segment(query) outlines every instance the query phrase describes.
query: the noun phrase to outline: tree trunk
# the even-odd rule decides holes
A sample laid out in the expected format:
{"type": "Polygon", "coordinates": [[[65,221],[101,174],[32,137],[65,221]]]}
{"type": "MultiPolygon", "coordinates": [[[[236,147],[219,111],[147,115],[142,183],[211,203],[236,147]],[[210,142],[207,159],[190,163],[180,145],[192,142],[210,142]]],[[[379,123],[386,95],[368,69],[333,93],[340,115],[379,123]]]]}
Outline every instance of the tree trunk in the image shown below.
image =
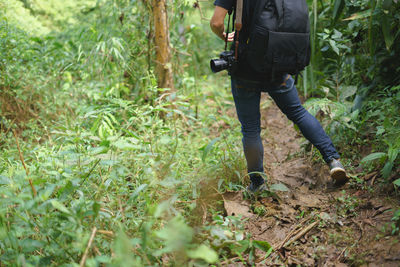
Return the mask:
{"type": "Polygon", "coordinates": [[[158,84],[158,87],[163,88],[167,88],[174,89],[172,70],[172,67],[170,62],[171,56],[170,50],[168,22],[166,4],[166,0],[152,0],[153,6],[153,14],[155,33],[156,59],[156,72],[158,84]]]}

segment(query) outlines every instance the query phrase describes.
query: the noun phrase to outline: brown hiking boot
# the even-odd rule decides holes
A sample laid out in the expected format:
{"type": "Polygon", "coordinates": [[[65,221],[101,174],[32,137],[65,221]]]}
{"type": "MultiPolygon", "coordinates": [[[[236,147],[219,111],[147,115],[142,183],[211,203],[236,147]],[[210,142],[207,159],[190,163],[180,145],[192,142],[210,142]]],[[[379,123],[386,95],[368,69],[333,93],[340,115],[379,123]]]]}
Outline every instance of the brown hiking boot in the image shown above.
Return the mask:
{"type": "Polygon", "coordinates": [[[330,171],[330,175],[333,180],[335,185],[340,186],[345,184],[349,179],[346,174],[346,172],[343,166],[339,160],[337,159],[333,159],[329,164],[330,171]]]}

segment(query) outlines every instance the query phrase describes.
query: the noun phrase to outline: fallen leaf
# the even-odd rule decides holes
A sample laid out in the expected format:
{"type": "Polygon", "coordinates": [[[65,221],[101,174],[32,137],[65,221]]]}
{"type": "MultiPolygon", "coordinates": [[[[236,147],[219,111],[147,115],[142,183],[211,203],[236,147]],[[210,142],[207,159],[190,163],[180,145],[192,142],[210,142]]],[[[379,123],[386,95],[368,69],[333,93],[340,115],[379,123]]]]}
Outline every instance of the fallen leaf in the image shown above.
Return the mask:
{"type": "Polygon", "coordinates": [[[249,206],[242,204],[238,202],[226,200],[224,202],[224,207],[226,211],[228,216],[235,216],[240,215],[248,218],[253,216],[253,214],[249,212],[249,206]]]}

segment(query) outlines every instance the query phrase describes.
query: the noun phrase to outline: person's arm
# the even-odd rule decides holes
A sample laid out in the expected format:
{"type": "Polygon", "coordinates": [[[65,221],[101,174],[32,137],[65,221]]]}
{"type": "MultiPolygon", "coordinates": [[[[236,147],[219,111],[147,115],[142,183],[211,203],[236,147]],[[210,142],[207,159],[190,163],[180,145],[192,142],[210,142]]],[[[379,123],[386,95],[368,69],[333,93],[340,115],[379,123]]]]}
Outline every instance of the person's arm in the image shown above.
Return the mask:
{"type": "MultiPolygon", "coordinates": [[[[224,21],[225,17],[228,12],[226,9],[219,6],[216,6],[214,12],[214,13],[210,21],[210,26],[212,30],[217,36],[223,40],[225,40],[225,36],[226,34],[224,31],[224,21]]],[[[228,38],[229,42],[233,41],[234,35],[234,33],[229,33],[228,38]]]]}

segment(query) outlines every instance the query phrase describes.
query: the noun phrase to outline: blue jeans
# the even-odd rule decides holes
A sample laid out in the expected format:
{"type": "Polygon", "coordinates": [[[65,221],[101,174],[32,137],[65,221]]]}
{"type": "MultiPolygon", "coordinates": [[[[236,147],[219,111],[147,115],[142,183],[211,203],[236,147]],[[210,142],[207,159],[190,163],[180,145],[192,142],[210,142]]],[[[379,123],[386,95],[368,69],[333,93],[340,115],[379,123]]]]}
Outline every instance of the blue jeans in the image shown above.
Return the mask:
{"type": "MultiPolygon", "coordinates": [[[[261,92],[268,92],[282,112],[292,121],[297,125],[304,136],[307,139],[318,149],[327,163],[334,159],[338,159],[339,155],[336,150],[331,140],[327,135],[316,118],[309,113],[301,104],[293,78],[286,75],[283,83],[258,83],[232,78],[232,92],[238,117],[242,127],[244,153],[247,161],[248,172],[263,172],[263,147],[260,135],[261,130],[260,123],[260,102],[261,92]]],[[[256,183],[261,183],[263,180],[258,174],[250,174],[251,180],[256,183]]]]}

